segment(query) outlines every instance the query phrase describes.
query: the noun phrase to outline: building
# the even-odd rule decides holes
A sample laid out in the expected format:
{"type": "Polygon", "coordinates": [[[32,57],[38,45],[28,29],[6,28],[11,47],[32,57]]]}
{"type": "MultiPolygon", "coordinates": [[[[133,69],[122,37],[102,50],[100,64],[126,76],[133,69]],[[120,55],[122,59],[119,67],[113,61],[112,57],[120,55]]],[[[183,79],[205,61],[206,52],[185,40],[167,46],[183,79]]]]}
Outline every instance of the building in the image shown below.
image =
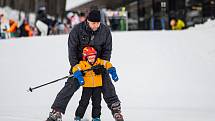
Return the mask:
{"type": "Polygon", "coordinates": [[[128,25],[130,30],[150,30],[165,29],[169,29],[169,18],[174,16],[178,16],[182,17],[184,16],[185,6],[186,1],[184,0],[89,0],[88,2],[84,3],[81,5],[71,8],[71,10],[76,11],[85,11],[85,10],[90,8],[90,6],[98,6],[101,8],[109,8],[113,10],[117,10],[116,9],[121,7],[125,7],[128,12],[128,25]]]}
{"type": "Polygon", "coordinates": [[[63,17],[65,13],[65,7],[66,1],[64,0],[0,0],[0,7],[3,7],[8,6],[12,8],[13,9],[20,10],[18,11],[23,11],[27,14],[33,12],[31,13],[36,13],[36,11],[37,11],[39,7],[44,6],[45,6],[48,14],[52,16],[59,17],[63,17]]]}
{"type": "MultiPolygon", "coordinates": [[[[197,24],[205,22],[204,18],[214,18],[215,10],[215,0],[71,0],[71,4],[74,3],[72,8],[66,8],[72,11],[78,11],[87,12],[91,6],[97,6],[100,8],[106,8],[114,10],[120,10],[118,9],[125,6],[127,13],[126,23],[127,21],[128,30],[154,30],[169,29],[169,22],[171,18],[179,18],[185,21],[188,27],[197,24]],[[75,5],[77,1],[79,2],[82,1],[82,4],[75,5]]],[[[36,12],[39,6],[43,5],[47,7],[47,13],[50,15],[63,18],[65,12],[66,0],[0,0],[0,6],[9,6],[13,8],[21,11],[25,11],[27,13],[32,12],[36,12]]]]}

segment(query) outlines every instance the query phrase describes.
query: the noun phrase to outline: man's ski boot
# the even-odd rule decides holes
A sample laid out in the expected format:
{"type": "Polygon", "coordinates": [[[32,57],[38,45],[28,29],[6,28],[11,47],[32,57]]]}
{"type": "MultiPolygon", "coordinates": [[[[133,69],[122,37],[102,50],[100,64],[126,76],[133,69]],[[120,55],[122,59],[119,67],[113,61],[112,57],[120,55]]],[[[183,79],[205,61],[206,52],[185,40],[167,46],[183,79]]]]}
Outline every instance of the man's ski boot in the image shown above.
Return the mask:
{"type": "Polygon", "coordinates": [[[121,113],[116,113],[114,114],[113,115],[115,120],[118,121],[124,121],[123,117],[121,113]]]}
{"type": "Polygon", "coordinates": [[[58,112],[54,110],[53,111],[49,113],[49,116],[46,121],[62,121],[62,117],[61,112],[58,112]]]}
{"type": "Polygon", "coordinates": [[[81,118],[78,116],[77,115],[74,119],[74,121],[81,121],[81,118]]]}
{"type": "Polygon", "coordinates": [[[101,121],[100,118],[93,118],[92,121],[101,121]]]}
{"type": "Polygon", "coordinates": [[[123,116],[121,113],[121,107],[120,102],[116,102],[112,104],[111,108],[112,114],[115,120],[116,121],[124,121],[123,116]]]}

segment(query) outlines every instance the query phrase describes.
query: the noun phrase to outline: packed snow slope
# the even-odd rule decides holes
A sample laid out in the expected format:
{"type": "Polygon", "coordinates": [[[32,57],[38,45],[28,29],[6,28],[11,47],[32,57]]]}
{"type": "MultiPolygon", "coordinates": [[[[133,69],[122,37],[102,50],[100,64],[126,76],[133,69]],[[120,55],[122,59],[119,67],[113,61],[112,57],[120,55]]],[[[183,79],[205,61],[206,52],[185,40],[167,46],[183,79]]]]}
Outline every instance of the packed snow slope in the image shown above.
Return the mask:
{"type": "MultiPolygon", "coordinates": [[[[215,36],[215,27],[207,26],[209,27],[198,27],[182,31],[144,31],[122,32],[113,32],[113,48],[111,61],[116,68],[119,76],[119,81],[114,84],[118,95],[122,103],[122,111],[126,121],[214,121],[215,119],[215,36]]],[[[51,105],[60,89],[63,87],[65,80],[50,85],[36,90],[31,93],[26,91],[30,86],[33,87],[62,77],[67,75],[70,67],[68,59],[67,44],[68,35],[61,35],[57,36],[36,37],[26,38],[22,38],[6,40],[0,40],[0,120],[5,121],[44,121],[48,115],[51,105]]],[[[64,121],[69,121],[73,120],[75,110],[77,107],[82,88],[80,88],[75,94],[68,105],[66,112],[63,118],[64,121]]],[[[103,100],[102,105],[102,115],[101,117],[103,121],[113,121],[109,110],[103,100]]],[[[87,111],[85,117],[91,119],[91,106],[89,106],[87,111]]]]}

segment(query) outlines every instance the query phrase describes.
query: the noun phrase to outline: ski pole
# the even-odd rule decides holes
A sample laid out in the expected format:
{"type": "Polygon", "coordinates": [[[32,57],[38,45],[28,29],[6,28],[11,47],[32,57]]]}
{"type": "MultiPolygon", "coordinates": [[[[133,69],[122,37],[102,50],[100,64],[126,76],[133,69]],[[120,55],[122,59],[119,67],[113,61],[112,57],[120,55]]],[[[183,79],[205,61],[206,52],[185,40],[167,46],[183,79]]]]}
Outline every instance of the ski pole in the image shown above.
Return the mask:
{"type": "Polygon", "coordinates": [[[33,88],[29,87],[30,88],[26,91],[30,92],[29,91],[31,92],[36,89],[50,84],[53,83],[63,80],[68,78],[73,77],[73,73],[72,75],[69,75],[55,80],[41,85],[34,87],[33,88]]]}
{"type": "MultiPolygon", "coordinates": [[[[73,74],[66,76],[55,80],[41,85],[34,87],[33,88],[29,87],[30,88],[26,91],[31,92],[36,89],[50,84],[53,83],[63,80],[68,78],[73,77],[73,74]]],[[[84,70],[81,72],[86,73],[88,71],[97,69],[102,68],[104,67],[100,65],[96,66],[94,66],[89,69],[84,70]]]]}

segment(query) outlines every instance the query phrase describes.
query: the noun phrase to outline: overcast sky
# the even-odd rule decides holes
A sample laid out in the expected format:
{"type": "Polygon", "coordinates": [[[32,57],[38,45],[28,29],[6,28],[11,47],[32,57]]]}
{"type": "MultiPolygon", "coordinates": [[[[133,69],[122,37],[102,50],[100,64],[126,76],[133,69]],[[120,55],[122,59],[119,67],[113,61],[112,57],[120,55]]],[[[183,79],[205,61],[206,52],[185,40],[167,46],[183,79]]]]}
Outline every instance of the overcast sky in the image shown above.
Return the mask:
{"type": "Polygon", "coordinates": [[[66,3],[66,10],[68,10],[82,4],[93,0],[67,0],[66,3]]]}

